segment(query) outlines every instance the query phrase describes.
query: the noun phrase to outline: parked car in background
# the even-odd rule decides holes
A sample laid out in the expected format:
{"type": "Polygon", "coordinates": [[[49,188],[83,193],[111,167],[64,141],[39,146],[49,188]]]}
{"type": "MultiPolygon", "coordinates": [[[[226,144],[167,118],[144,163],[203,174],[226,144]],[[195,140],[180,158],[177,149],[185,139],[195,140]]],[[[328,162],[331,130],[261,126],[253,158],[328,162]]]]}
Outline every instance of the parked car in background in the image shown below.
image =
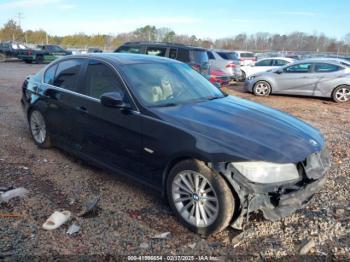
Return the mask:
{"type": "Polygon", "coordinates": [[[275,57],[271,58],[266,58],[259,60],[253,64],[244,66],[241,66],[241,72],[242,70],[241,78],[240,80],[244,81],[247,77],[251,76],[251,75],[263,72],[280,67],[293,62],[295,61],[294,59],[282,57],[275,57]]]}
{"type": "Polygon", "coordinates": [[[142,54],[158,56],[172,58],[170,59],[175,59],[190,65],[191,67],[205,76],[208,77],[209,73],[209,62],[207,53],[205,49],[197,47],[189,46],[181,44],[168,43],[162,42],[146,42],[128,42],[117,48],[114,52],[121,53],[127,53],[142,54]]]}
{"type": "Polygon", "coordinates": [[[243,66],[254,64],[256,62],[256,58],[254,53],[253,52],[245,51],[233,51],[234,54],[240,62],[240,65],[243,66]]]}
{"type": "Polygon", "coordinates": [[[10,58],[18,58],[18,56],[22,54],[24,51],[28,49],[25,45],[18,43],[10,41],[6,42],[4,42],[0,43],[0,62],[1,62],[5,61],[10,58]]]}
{"type": "Polygon", "coordinates": [[[41,148],[59,147],[97,166],[141,182],[159,191],[168,201],[177,218],[192,231],[204,236],[217,233],[230,225],[241,229],[249,219],[249,213],[261,211],[266,219],[274,221],[291,214],[305,205],[324,185],[330,163],[324,139],[321,133],[307,124],[289,115],[259,104],[225,94],[188,66],[178,61],[160,57],[125,54],[91,54],[65,57],[52,63],[35,75],[29,76],[23,83],[21,101],[34,143],[41,148]]]}
{"type": "Polygon", "coordinates": [[[225,72],[221,70],[211,67],[210,70],[210,76],[209,81],[214,84],[218,83],[218,87],[221,87],[229,84],[232,79],[232,77],[225,72]]]}
{"type": "Polygon", "coordinates": [[[68,51],[57,45],[39,45],[38,44],[37,49],[29,49],[24,52],[19,56],[23,61],[27,63],[31,63],[35,62],[35,63],[39,64],[47,62],[50,62],[60,57],[67,55],[71,55],[73,53],[70,51],[68,51]]]}
{"type": "Polygon", "coordinates": [[[93,48],[88,48],[87,53],[102,53],[103,52],[100,48],[92,47],[93,48]]]}
{"type": "Polygon", "coordinates": [[[347,59],[337,58],[321,57],[316,57],[312,58],[308,58],[307,60],[312,61],[312,60],[319,61],[323,61],[327,62],[328,61],[333,62],[337,62],[348,67],[350,67],[350,61],[346,60],[347,59]]]}
{"type": "Polygon", "coordinates": [[[350,68],[335,61],[326,61],[323,59],[311,59],[309,60],[302,60],[271,71],[250,76],[245,82],[245,89],[248,91],[253,93],[258,96],[267,96],[271,94],[284,94],[323,97],[331,98],[336,102],[346,102],[350,101],[350,68]]]}
{"type": "Polygon", "coordinates": [[[208,56],[211,70],[214,68],[215,69],[221,71],[224,75],[229,76],[234,80],[237,80],[241,77],[240,62],[234,53],[226,50],[222,50],[212,49],[207,51],[208,56]]]}

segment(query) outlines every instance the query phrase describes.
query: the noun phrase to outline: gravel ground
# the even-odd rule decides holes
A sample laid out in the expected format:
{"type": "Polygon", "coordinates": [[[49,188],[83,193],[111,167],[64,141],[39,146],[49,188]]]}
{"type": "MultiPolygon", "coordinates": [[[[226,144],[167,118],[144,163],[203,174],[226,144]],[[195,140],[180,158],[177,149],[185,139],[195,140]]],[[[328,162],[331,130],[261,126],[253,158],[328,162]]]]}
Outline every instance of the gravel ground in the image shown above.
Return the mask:
{"type": "Polygon", "coordinates": [[[244,233],[229,228],[217,235],[203,240],[180,225],[168,207],[158,194],[143,186],[92,167],[57,149],[43,150],[37,148],[31,140],[28,128],[20,107],[21,85],[26,76],[39,70],[42,65],[29,65],[18,62],[0,63],[0,186],[24,187],[30,191],[26,198],[14,199],[0,205],[0,259],[5,257],[33,255],[38,256],[79,255],[114,255],[118,254],[131,255],[188,255],[241,256],[254,260],[265,258],[290,258],[298,254],[301,248],[308,242],[313,246],[307,254],[337,259],[350,258],[350,193],[350,104],[336,104],[326,99],[280,96],[261,98],[242,92],[242,84],[236,84],[225,89],[228,93],[264,104],[292,114],[320,129],[325,136],[332,156],[332,167],[328,174],[329,178],[324,188],[311,201],[308,206],[289,217],[276,222],[265,221],[259,214],[253,217],[244,233]],[[70,210],[73,214],[73,220],[53,231],[42,230],[42,224],[56,210],[70,210]],[[77,216],[85,203],[100,195],[99,209],[97,213],[85,218],[77,216]],[[73,222],[81,226],[80,232],[71,236],[65,233],[73,222]],[[170,231],[170,236],[166,239],[150,239],[154,235],[170,231]],[[9,213],[18,217],[6,217],[9,213]]]}

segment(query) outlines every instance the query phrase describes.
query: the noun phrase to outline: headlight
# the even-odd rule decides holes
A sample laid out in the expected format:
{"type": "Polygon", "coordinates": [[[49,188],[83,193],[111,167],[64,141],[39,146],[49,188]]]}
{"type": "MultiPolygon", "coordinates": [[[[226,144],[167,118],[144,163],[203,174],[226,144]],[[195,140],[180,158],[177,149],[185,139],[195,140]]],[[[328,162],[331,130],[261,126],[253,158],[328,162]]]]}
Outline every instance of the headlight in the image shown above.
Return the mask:
{"type": "Polygon", "coordinates": [[[299,178],[299,173],[295,164],[281,164],[266,162],[233,162],[232,165],[244,176],[249,180],[253,182],[266,184],[273,183],[286,182],[295,180],[299,178]]]}
{"type": "Polygon", "coordinates": [[[246,79],[251,80],[252,80],[257,76],[253,75],[251,76],[250,76],[246,79]]]}

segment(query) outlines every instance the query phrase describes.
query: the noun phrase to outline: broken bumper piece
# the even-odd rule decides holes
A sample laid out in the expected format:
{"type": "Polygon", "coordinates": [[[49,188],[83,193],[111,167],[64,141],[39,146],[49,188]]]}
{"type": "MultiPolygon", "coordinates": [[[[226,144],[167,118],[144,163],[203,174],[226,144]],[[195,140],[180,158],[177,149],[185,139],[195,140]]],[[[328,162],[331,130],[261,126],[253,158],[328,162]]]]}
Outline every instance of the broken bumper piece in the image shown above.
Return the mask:
{"type": "Polygon", "coordinates": [[[278,184],[259,184],[251,182],[243,176],[229,164],[220,164],[214,167],[227,178],[237,193],[241,203],[241,209],[237,218],[231,226],[237,229],[242,229],[244,223],[249,221],[249,213],[256,211],[262,211],[265,218],[274,221],[287,216],[299,209],[309,202],[313,195],[320,191],[326,180],[326,173],[330,166],[330,161],[328,153],[325,148],[322,152],[311,154],[306,160],[299,164],[300,168],[299,172],[301,177],[300,181],[278,184]]]}
{"type": "Polygon", "coordinates": [[[303,207],[312,197],[316,193],[318,193],[326,181],[325,175],[323,178],[313,182],[301,188],[297,191],[279,196],[277,200],[273,196],[265,195],[267,194],[261,195],[259,194],[254,196],[249,203],[249,212],[260,210],[262,211],[266,219],[274,221],[287,216],[291,214],[297,210],[303,207]]]}

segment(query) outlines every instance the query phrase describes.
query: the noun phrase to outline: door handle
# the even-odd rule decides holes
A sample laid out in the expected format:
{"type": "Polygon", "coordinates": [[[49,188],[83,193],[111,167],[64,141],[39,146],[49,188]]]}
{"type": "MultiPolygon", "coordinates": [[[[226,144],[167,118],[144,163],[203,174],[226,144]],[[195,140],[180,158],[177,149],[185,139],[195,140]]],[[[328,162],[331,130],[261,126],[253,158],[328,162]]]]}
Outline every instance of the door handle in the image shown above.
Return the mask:
{"type": "Polygon", "coordinates": [[[80,112],[84,113],[88,113],[88,111],[86,107],[82,106],[77,106],[76,109],[80,112]]]}

